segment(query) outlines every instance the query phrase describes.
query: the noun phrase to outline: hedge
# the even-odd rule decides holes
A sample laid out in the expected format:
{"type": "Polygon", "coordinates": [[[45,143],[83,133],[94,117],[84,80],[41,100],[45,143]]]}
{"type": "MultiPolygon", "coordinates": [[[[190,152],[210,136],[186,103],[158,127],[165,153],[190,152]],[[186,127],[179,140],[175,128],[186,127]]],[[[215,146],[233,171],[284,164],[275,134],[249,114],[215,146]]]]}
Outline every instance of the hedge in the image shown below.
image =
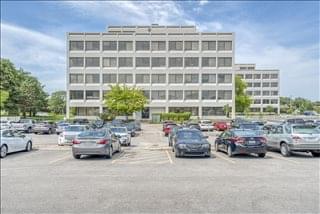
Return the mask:
{"type": "Polygon", "coordinates": [[[170,120],[178,122],[181,122],[189,120],[191,116],[191,112],[183,112],[179,113],[171,112],[169,113],[164,113],[160,114],[160,117],[161,121],[170,120]]]}

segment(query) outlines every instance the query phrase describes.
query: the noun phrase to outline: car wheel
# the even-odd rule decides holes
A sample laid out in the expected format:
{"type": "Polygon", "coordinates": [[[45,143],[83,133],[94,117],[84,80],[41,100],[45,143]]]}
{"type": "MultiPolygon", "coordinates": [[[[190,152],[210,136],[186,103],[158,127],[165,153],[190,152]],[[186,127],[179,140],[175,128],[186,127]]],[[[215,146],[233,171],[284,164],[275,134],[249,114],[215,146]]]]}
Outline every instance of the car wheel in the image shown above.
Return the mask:
{"type": "Polygon", "coordinates": [[[52,129],[49,129],[48,133],[49,135],[52,134],[52,129]]]}
{"type": "Polygon", "coordinates": [[[30,126],[27,131],[29,132],[27,133],[32,133],[32,128],[30,126]]]}
{"type": "Polygon", "coordinates": [[[264,158],[266,154],[265,153],[261,153],[257,155],[261,158],[264,158]]]}
{"type": "Polygon", "coordinates": [[[32,143],[30,141],[26,144],[26,147],[25,151],[27,151],[27,152],[32,150],[32,143]]]}
{"type": "Polygon", "coordinates": [[[231,146],[228,146],[227,151],[228,156],[231,157],[233,156],[232,150],[231,146]]]}
{"type": "Polygon", "coordinates": [[[215,143],[215,151],[218,152],[219,152],[218,143],[215,143]]]}
{"type": "Polygon", "coordinates": [[[175,151],[175,157],[177,158],[181,157],[180,156],[178,151],[175,151]]]}
{"type": "Polygon", "coordinates": [[[121,146],[121,144],[118,144],[118,152],[120,153],[122,149],[121,146]]]}
{"type": "Polygon", "coordinates": [[[6,157],[8,149],[7,146],[3,145],[2,147],[1,145],[0,158],[2,158],[6,157]]]}
{"type": "Polygon", "coordinates": [[[320,152],[311,152],[312,156],[315,157],[320,157],[320,152]]]}
{"type": "Polygon", "coordinates": [[[81,155],[72,154],[74,155],[72,156],[76,159],[80,159],[81,157],[81,155]]]}
{"type": "Polygon", "coordinates": [[[285,143],[281,143],[280,147],[280,151],[283,156],[286,157],[290,156],[290,151],[287,144],[285,143]]]}
{"type": "Polygon", "coordinates": [[[107,157],[108,159],[112,159],[113,153],[113,149],[111,146],[108,150],[108,154],[107,157]]]}

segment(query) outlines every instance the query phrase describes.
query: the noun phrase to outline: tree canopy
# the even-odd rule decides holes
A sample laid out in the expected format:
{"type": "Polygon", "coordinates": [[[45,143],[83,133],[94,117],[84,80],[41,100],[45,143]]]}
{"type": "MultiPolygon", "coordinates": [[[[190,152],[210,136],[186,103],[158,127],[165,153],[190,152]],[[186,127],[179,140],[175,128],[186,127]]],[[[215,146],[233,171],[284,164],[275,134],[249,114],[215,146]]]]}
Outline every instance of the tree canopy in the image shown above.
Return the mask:
{"type": "Polygon", "coordinates": [[[52,112],[58,114],[64,114],[66,110],[66,92],[64,91],[57,91],[52,93],[48,102],[48,109],[52,112]]]}
{"type": "Polygon", "coordinates": [[[235,100],[236,112],[240,112],[242,113],[248,110],[250,106],[251,102],[251,100],[249,96],[245,93],[245,90],[247,87],[246,83],[238,76],[236,76],[235,79],[235,100]]]}
{"type": "Polygon", "coordinates": [[[109,111],[114,114],[118,116],[128,116],[133,114],[135,112],[140,111],[145,108],[144,107],[147,102],[147,100],[142,91],[138,88],[125,86],[115,85],[116,86],[111,86],[111,90],[106,94],[104,98],[104,102],[109,111]]]}

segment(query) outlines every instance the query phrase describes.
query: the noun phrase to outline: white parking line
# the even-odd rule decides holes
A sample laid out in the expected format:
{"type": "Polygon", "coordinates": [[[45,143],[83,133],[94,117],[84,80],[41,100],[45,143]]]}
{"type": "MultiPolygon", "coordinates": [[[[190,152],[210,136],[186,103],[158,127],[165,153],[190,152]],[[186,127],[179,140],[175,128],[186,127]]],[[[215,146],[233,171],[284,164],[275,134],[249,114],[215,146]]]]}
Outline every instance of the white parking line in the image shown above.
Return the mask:
{"type": "Polygon", "coordinates": [[[71,155],[69,154],[67,155],[66,155],[58,159],[56,159],[52,161],[49,162],[49,164],[53,164],[63,160],[69,159],[71,155]]]}
{"type": "Polygon", "coordinates": [[[165,152],[166,153],[170,163],[171,165],[173,163],[172,159],[167,149],[165,152]]]}
{"type": "Polygon", "coordinates": [[[211,154],[215,155],[217,157],[230,163],[234,164],[237,163],[229,158],[224,157],[224,156],[216,152],[216,153],[211,152],[211,154]]]}
{"type": "Polygon", "coordinates": [[[266,153],[268,154],[265,156],[270,157],[286,161],[290,163],[299,164],[300,164],[300,162],[292,160],[288,158],[283,157],[275,155],[272,154],[272,156],[270,153],[266,153]]]}

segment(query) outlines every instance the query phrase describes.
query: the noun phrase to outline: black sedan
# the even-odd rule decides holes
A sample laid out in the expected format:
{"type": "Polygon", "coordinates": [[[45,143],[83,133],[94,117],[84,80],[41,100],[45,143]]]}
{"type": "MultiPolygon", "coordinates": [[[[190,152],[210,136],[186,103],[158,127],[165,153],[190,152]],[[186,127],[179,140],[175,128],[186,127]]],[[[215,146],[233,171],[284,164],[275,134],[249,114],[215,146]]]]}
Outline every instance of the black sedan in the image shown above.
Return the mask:
{"type": "Polygon", "coordinates": [[[252,154],[250,153],[258,154],[259,157],[265,157],[265,155],[267,151],[267,147],[266,140],[265,138],[261,136],[259,131],[251,130],[236,129],[232,129],[224,132],[218,137],[216,138],[215,143],[215,150],[216,152],[221,151],[227,152],[228,156],[231,157],[236,154],[252,154]]]}
{"type": "Polygon", "coordinates": [[[211,155],[211,146],[207,140],[206,137],[201,134],[198,130],[186,129],[182,129],[177,131],[174,137],[172,151],[175,152],[175,157],[188,156],[201,156],[210,157],[211,155]]]}

